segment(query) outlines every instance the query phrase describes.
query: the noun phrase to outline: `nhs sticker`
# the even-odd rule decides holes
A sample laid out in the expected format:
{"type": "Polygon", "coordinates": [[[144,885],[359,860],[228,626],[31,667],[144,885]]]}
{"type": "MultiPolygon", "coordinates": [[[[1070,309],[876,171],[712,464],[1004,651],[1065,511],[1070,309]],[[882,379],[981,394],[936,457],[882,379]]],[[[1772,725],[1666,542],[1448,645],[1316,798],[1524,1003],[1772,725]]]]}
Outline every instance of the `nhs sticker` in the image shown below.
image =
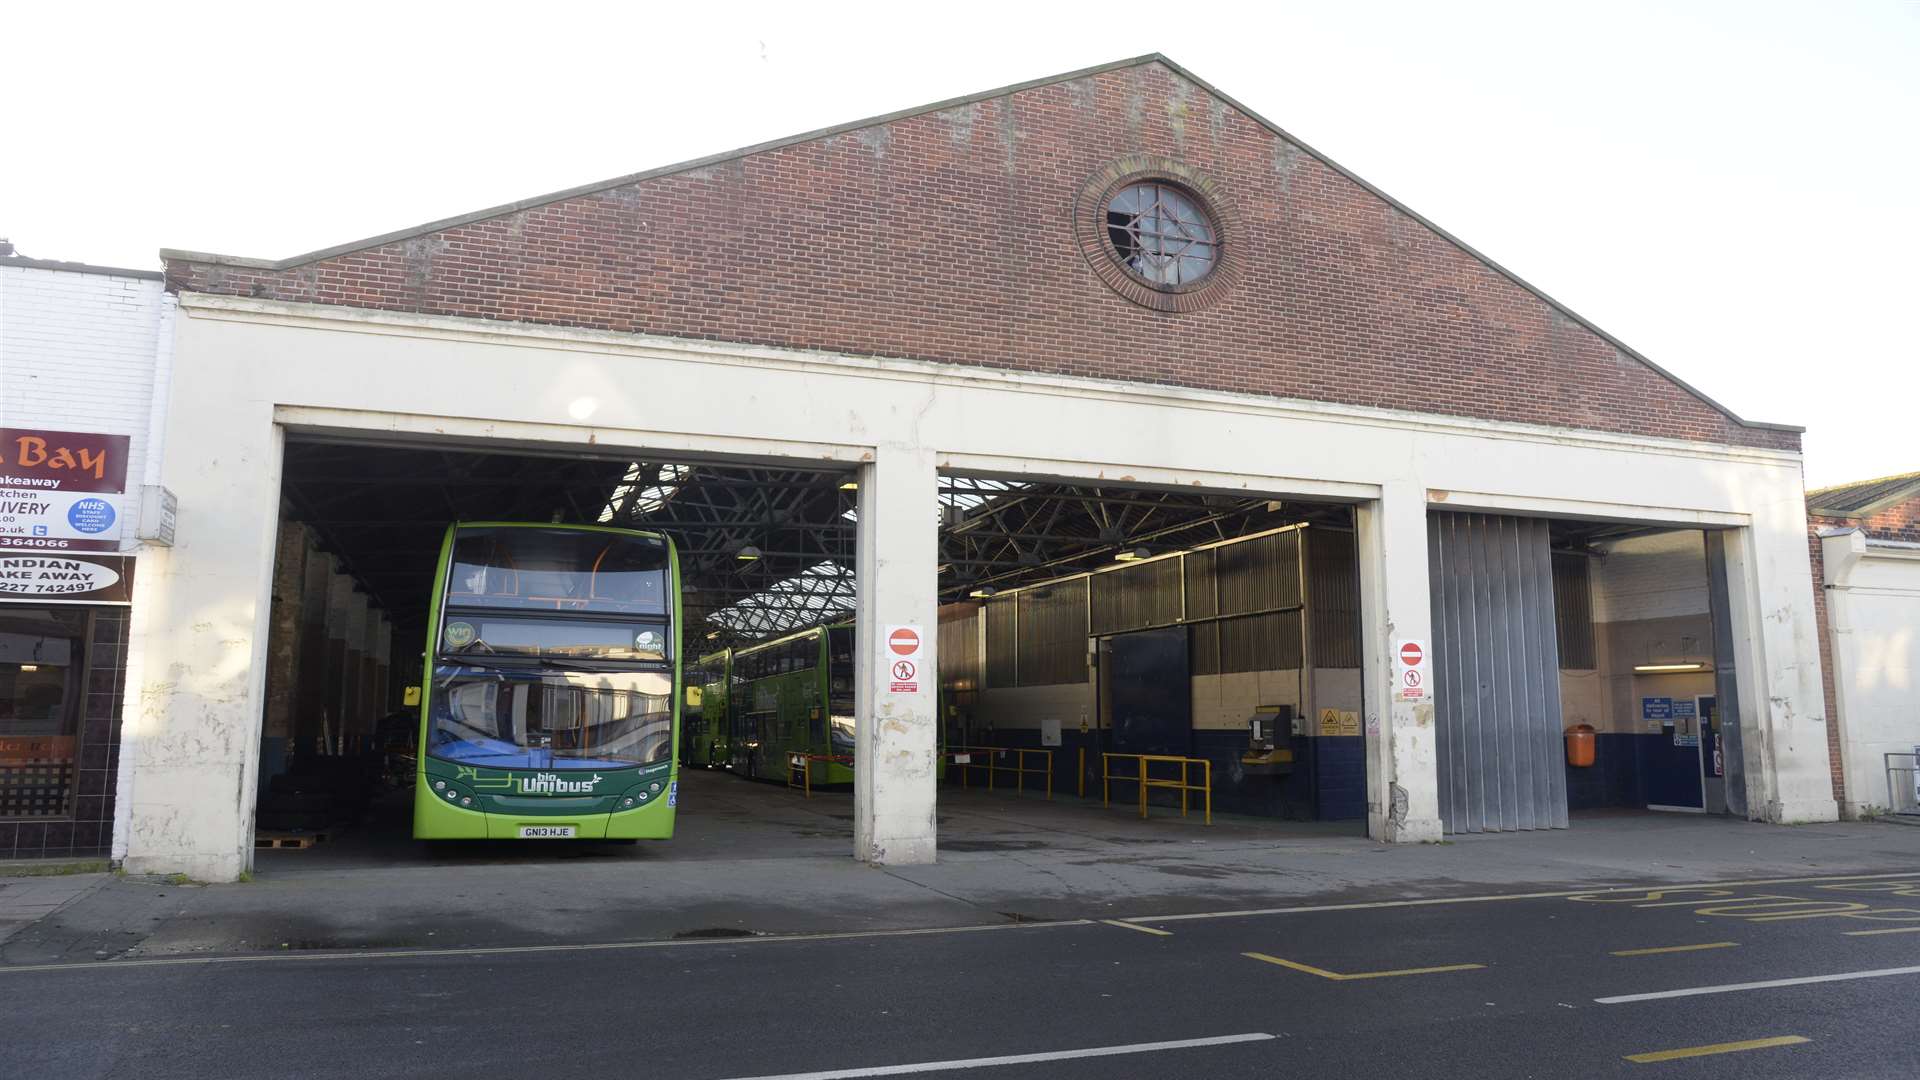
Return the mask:
{"type": "Polygon", "coordinates": [[[667,804],[671,807],[677,806],[677,781],[670,783],[667,804]]]}

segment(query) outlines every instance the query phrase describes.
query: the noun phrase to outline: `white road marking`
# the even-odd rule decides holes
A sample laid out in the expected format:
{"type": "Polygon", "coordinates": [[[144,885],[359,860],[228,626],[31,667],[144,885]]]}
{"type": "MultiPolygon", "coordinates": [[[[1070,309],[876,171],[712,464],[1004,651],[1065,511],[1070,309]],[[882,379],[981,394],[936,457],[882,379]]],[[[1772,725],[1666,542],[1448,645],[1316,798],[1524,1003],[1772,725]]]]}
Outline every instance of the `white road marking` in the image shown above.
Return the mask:
{"type": "Polygon", "coordinates": [[[1595,1002],[1607,1005],[1775,988],[1916,974],[1920,974],[1920,966],[1903,967],[1851,972],[1689,988],[1675,990],[1595,998],[1595,1002]]]}
{"type": "Polygon", "coordinates": [[[1107,925],[1128,929],[1156,936],[1172,936],[1172,932],[1145,926],[1139,925],[1122,920],[1112,919],[1102,919],[1101,922],[1107,925]]]}
{"type": "Polygon", "coordinates": [[[1690,890],[1762,885],[1920,878],[1920,871],[1882,874],[1808,877],[1682,884],[1647,883],[1540,892],[1436,898],[1421,898],[1385,901],[1296,906],[1194,913],[1128,916],[1123,921],[1143,923],[1249,917],[1300,913],[1366,910],[1602,895],[1609,893],[1660,890],[1670,892],[1690,890]]]}
{"type": "Polygon", "coordinates": [[[1272,1040],[1277,1037],[1267,1033],[1245,1033],[1236,1035],[1044,1052],[871,1067],[758,1076],[733,1080],[850,1080],[854,1078],[891,1076],[918,1073],[1036,1063],[1085,1058],[1127,1055],[1272,1040]]]}

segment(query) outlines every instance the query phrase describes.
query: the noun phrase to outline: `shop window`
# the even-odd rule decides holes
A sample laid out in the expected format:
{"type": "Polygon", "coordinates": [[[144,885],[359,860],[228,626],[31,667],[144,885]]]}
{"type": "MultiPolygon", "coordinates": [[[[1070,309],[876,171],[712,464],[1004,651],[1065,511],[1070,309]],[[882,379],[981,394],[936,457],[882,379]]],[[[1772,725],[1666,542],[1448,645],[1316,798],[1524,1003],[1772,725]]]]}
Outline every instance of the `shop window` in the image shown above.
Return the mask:
{"type": "Polygon", "coordinates": [[[72,814],[78,766],[78,723],[86,687],[86,647],[89,617],[84,609],[9,607],[0,608],[0,819],[23,820],[66,817],[72,814]]]}

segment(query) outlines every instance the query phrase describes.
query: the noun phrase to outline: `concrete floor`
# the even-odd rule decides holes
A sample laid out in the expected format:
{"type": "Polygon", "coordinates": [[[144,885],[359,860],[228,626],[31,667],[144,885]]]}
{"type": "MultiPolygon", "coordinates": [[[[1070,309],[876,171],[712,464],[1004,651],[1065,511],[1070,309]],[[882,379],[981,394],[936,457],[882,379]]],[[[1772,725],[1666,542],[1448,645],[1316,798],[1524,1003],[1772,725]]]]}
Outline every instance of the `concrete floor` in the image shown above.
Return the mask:
{"type": "Polygon", "coordinates": [[[1379,845],[1359,835],[1356,823],[1296,824],[1217,817],[1213,826],[1161,810],[1145,823],[1120,807],[946,788],[940,805],[941,858],[934,866],[873,868],[851,859],[851,796],[824,792],[813,797],[720,774],[686,776],[677,839],[626,846],[590,843],[417,844],[408,837],[404,798],[364,827],[306,851],[263,851],[252,883],[213,886],[101,877],[87,893],[23,928],[0,946],[0,964],[284,951],[546,944],[930,928],[1267,908],[1302,903],[1475,895],[1660,882],[1689,882],[1920,869],[1920,830],[1863,822],[1787,828],[1693,815],[1626,813],[1579,815],[1568,831],[1463,837],[1436,845],[1379,845]]]}
{"type": "MultiPolygon", "coordinates": [[[[257,877],[343,869],[430,865],[544,865],[585,861],[657,865],[735,859],[852,859],[852,792],[816,790],[810,798],[778,784],[755,782],[721,771],[694,769],[683,772],[674,840],[630,845],[593,843],[469,842],[421,843],[411,839],[410,792],[389,793],[359,826],[308,850],[260,850],[255,864],[257,877]]],[[[1197,799],[1184,820],[1177,805],[1152,807],[1143,821],[1132,804],[1102,807],[1096,790],[1089,800],[1058,792],[1050,802],[1039,789],[1024,794],[949,784],[939,789],[938,825],[941,856],[993,852],[1030,852],[1063,856],[1178,845],[1207,849],[1252,843],[1312,846],[1329,841],[1364,842],[1365,822],[1292,822],[1218,814],[1206,825],[1197,799]]]]}

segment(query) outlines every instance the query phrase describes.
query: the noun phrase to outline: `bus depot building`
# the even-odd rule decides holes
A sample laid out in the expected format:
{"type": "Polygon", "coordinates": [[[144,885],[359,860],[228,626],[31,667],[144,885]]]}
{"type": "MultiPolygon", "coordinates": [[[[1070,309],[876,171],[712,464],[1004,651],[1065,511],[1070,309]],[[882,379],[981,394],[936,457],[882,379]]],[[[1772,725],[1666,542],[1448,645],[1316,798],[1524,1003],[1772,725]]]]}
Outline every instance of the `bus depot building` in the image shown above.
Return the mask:
{"type": "Polygon", "coordinates": [[[1203,762],[1218,813],[1339,823],[1382,842],[1431,842],[1453,833],[1578,828],[1582,809],[1663,807],[1783,823],[1835,818],[1797,429],[1740,419],[1496,264],[1171,62],[1152,55],[638,174],[282,260],[167,250],[165,287],[177,302],[159,481],[179,499],[173,544],[144,553],[134,590],[115,851],[125,868],[231,881],[251,866],[260,793],[302,756],[347,747],[418,681],[441,537],[450,521],[567,522],[656,530],[675,541],[683,589],[677,651],[690,691],[678,760],[784,780],[793,738],[848,771],[854,857],[877,865],[932,862],[939,848],[935,806],[974,771],[971,748],[1039,750],[1057,794],[1078,793],[1148,756],[1203,762]],[[304,694],[294,565],[320,557],[388,633],[383,674],[351,717],[304,694]],[[791,725],[773,695],[731,691],[820,666],[830,675],[791,725]]]}

